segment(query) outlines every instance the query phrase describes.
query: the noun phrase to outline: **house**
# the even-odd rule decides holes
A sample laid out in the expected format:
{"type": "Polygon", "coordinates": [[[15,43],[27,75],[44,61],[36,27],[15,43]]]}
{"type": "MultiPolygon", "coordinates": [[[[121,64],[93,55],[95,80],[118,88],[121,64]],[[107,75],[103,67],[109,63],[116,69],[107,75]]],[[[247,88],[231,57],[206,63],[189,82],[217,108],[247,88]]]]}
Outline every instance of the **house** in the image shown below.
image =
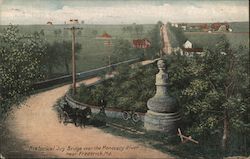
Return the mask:
{"type": "Polygon", "coordinates": [[[106,32],[105,32],[100,36],[96,37],[96,39],[100,39],[104,40],[104,45],[109,47],[113,45],[111,39],[113,39],[111,35],[110,35],[106,32]]]}
{"type": "Polygon", "coordinates": [[[113,45],[111,41],[112,40],[108,40],[108,39],[104,41],[104,45],[107,46],[111,47],[113,45]]]}
{"type": "Polygon", "coordinates": [[[137,39],[132,41],[134,42],[132,44],[134,48],[149,48],[151,46],[151,42],[147,39],[137,39]]]}
{"type": "Polygon", "coordinates": [[[181,26],[182,29],[185,30],[187,29],[187,26],[181,26]]]}
{"type": "Polygon", "coordinates": [[[188,39],[183,45],[184,48],[192,48],[192,44],[188,39]]]}
{"type": "Polygon", "coordinates": [[[174,27],[178,28],[178,24],[176,23],[172,23],[171,26],[174,27]]]}
{"type": "Polygon", "coordinates": [[[53,25],[53,24],[50,20],[49,22],[48,20],[47,25],[53,25]]]}
{"type": "Polygon", "coordinates": [[[201,55],[201,57],[204,53],[202,48],[193,48],[193,44],[188,40],[183,44],[183,47],[181,48],[176,48],[176,51],[178,51],[182,54],[180,55],[193,56],[195,54],[201,55]]]}
{"type": "Polygon", "coordinates": [[[112,39],[112,36],[106,32],[103,33],[103,34],[95,38],[100,39],[112,39]]]}
{"type": "Polygon", "coordinates": [[[220,32],[225,32],[229,30],[227,28],[226,25],[221,25],[218,30],[220,32]]]}
{"type": "Polygon", "coordinates": [[[220,27],[224,26],[222,27],[226,29],[223,30],[228,31],[229,27],[229,24],[227,23],[214,23],[212,24],[211,25],[211,29],[214,31],[218,31],[220,27]]]}
{"type": "Polygon", "coordinates": [[[209,31],[209,27],[208,24],[201,24],[200,26],[200,30],[205,32],[209,31]]]}
{"type": "Polygon", "coordinates": [[[178,25],[180,26],[179,27],[184,30],[187,30],[187,24],[186,23],[182,23],[178,25]]]}

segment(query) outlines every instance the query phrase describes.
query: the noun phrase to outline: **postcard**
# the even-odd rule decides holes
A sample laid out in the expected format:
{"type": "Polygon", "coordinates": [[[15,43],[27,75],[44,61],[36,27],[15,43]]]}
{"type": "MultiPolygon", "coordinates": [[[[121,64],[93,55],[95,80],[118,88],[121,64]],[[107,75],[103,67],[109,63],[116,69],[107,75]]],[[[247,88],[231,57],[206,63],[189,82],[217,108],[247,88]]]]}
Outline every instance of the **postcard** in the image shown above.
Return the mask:
{"type": "Polygon", "coordinates": [[[0,158],[154,158],[164,158],[168,159],[183,158],[246,158],[250,156],[249,95],[249,1],[245,0],[150,0],[6,0],[0,0],[0,158]]]}

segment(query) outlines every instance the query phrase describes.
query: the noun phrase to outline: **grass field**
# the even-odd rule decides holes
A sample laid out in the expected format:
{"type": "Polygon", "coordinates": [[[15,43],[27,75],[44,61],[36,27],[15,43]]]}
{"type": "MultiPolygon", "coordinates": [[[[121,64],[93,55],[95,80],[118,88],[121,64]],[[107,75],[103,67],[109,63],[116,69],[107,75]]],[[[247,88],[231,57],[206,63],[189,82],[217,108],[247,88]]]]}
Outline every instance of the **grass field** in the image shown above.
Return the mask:
{"type": "MultiPolygon", "coordinates": [[[[227,24],[229,24],[230,28],[232,28],[233,32],[224,32],[226,33],[220,32],[215,32],[211,33],[205,32],[184,32],[184,33],[188,40],[192,42],[195,48],[196,47],[200,48],[205,47],[210,48],[215,46],[218,41],[220,36],[225,35],[227,39],[233,48],[236,48],[240,46],[240,45],[245,46],[248,48],[249,48],[249,22],[231,22],[227,24]]],[[[196,23],[191,23],[188,25],[193,25],[196,23]]]]}
{"type": "MultiPolygon", "coordinates": [[[[129,25],[90,25],[80,24],[81,30],[76,31],[76,42],[81,44],[82,48],[78,54],[77,63],[77,72],[85,71],[103,66],[108,64],[108,56],[113,52],[113,47],[105,46],[103,39],[96,39],[96,37],[102,35],[105,31],[112,36],[111,43],[115,43],[117,39],[125,39],[130,40],[138,38],[148,38],[149,34],[148,33],[154,26],[153,24],[143,25],[143,32],[137,35],[135,31],[131,32],[123,32],[122,28],[129,25]]],[[[21,33],[30,33],[39,32],[44,29],[44,38],[50,43],[57,42],[65,40],[66,41],[71,41],[72,37],[71,38],[71,34],[70,30],[63,29],[71,26],[65,25],[17,25],[21,33]],[[61,33],[56,35],[54,30],[61,30],[61,33]]],[[[57,69],[55,73],[64,73],[66,69],[62,66],[57,69]]],[[[0,33],[2,31],[5,26],[0,26],[0,33]]]]}
{"type": "Polygon", "coordinates": [[[196,47],[205,47],[210,48],[215,46],[218,42],[220,36],[225,35],[232,47],[235,48],[239,47],[240,45],[245,46],[248,48],[249,48],[249,34],[245,33],[220,33],[216,34],[204,32],[194,33],[188,32],[186,32],[184,33],[188,40],[192,42],[195,48],[196,47]]]}
{"type": "Polygon", "coordinates": [[[230,27],[232,28],[233,32],[249,32],[249,22],[231,22],[233,23],[229,23],[230,27]]]}

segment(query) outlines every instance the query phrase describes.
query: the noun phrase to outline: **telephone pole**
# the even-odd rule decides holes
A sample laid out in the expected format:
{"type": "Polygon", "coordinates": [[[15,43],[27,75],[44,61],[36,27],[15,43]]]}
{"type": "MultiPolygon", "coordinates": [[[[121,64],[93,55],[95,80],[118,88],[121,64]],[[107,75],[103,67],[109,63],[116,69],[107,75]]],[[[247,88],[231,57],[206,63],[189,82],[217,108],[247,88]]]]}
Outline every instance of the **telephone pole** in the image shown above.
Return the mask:
{"type": "Polygon", "coordinates": [[[73,20],[71,18],[70,23],[71,24],[73,24],[73,26],[69,28],[63,28],[66,29],[71,30],[72,34],[72,85],[73,93],[75,96],[76,92],[76,66],[75,51],[75,30],[79,30],[83,28],[75,27],[74,24],[78,24],[78,20],[77,19],[73,20]]]}

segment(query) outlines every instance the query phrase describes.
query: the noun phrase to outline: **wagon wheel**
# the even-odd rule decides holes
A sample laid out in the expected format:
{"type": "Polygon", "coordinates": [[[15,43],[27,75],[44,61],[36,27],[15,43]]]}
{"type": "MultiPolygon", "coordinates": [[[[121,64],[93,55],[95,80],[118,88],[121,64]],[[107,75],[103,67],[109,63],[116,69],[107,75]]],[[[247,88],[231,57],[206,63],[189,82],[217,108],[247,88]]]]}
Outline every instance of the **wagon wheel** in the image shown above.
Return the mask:
{"type": "Polygon", "coordinates": [[[130,116],[129,112],[125,111],[123,111],[122,116],[124,120],[128,120],[130,117],[130,116]]]}
{"type": "Polygon", "coordinates": [[[63,115],[61,111],[59,113],[59,123],[62,123],[63,119],[63,115]]]}
{"type": "Polygon", "coordinates": [[[81,119],[79,118],[77,118],[75,122],[75,126],[78,127],[81,125],[81,119]]]}
{"type": "Polygon", "coordinates": [[[132,115],[132,119],[134,122],[138,122],[140,119],[140,117],[138,113],[133,113],[132,115]]]}
{"type": "Polygon", "coordinates": [[[64,120],[63,123],[66,127],[67,123],[68,125],[67,121],[64,120]]]}
{"type": "Polygon", "coordinates": [[[70,119],[68,113],[65,111],[63,111],[62,120],[63,124],[66,125],[67,125],[67,120],[69,120],[70,119]]]}

